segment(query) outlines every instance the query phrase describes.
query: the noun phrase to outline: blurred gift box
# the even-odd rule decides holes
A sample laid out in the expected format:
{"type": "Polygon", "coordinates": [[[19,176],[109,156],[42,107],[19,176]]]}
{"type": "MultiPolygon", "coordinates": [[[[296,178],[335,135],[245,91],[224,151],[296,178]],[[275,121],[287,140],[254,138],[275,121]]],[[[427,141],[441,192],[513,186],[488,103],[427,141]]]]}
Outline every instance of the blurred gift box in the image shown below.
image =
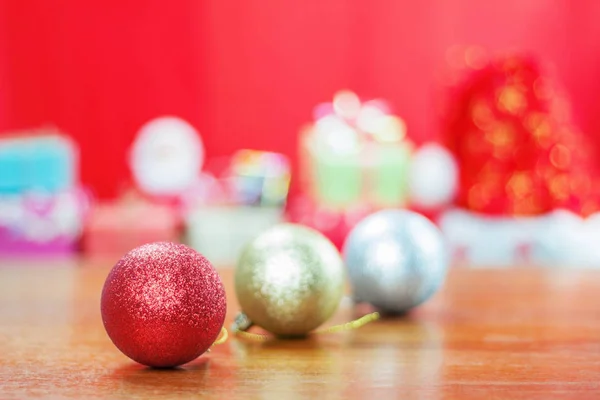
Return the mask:
{"type": "Polygon", "coordinates": [[[231,194],[235,203],[246,205],[254,205],[270,207],[282,207],[286,201],[291,177],[289,160],[282,154],[264,151],[246,150],[240,150],[233,155],[230,168],[226,175],[231,194]]]}
{"type": "Polygon", "coordinates": [[[0,194],[20,194],[30,190],[41,190],[52,193],[68,190],[76,184],[78,167],[76,146],[71,139],[51,129],[46,129],[28,132],[18,132],[0,139],[0,194]]]}
{"type": "Polygon", "coordinates": [[[41,254],[64,254],[73,252],[76,248],[82,231],[84,218],[88,207],[88,195],[80,189],[71,189],[65,191],[54,193],[30,191],[22,194],[4,195],[0,196],[0,253],[5,255],[28,254],[34,255],[41,254]]]}
{"type": "Polygon", "coordinates": [[[186,242],[217,265],[233,265],[246,244],[264,230],[273,225],[283,221],[283,212],[287,199],[290,180],[290,170],[289,159],[278,153],[244,149],[237,152],[231,157],[213,161],[206,169],[195,188],[183,196],[184,217],[186,229],[186,242]]]}
{"type": "Polygon", "coordinates": [[[584,218],[566,210],[556,210],[549,213],[533,216],[492,216],[463,209],[449,209],[440,216],[439,223],[448,243],[453,258],[461,264],[486,267],[510,267],[522,265],[534,265],[550,267],[593,268],[600,268],[600,248],[595,244],[600,233],[600,213],[584,218]]]}
{"type": "Polygon", "coordinates": [[[301,183],[302,189],[318,204],[334,210],[350,209],[366,205],[377,207],[403,206],[407,199],[407,177],[412,145],[406,138],[405,124],[399,117],[392,115],[384,102],[375,100],[363,102],[352,92],[342,91],[335,95],[332,103],[321,104],[315,108],[315,122],[301,131],[299,140],[301,183]]]}
{"type": "Polygon", "coordinates": [[[82,245],[83,251],[89,256],[121,256],[139,245],[157,241],[179,241],[179,218],[175,209],[166,205],[154,204],[140,200],[128,201],[124,200],[110,203],[101,203],[93,206],[86,224],[82,245]]]}
{"type": "Polygon", "coordinates": [[[88,195],[78,185],[78,151],[74,142],[69,138],[52,127],[16,132],[11,132],[0,138],[0,254],[58,254],[69,253],[76,250],[88,204],[88,195]]]}
{"type": "Polygon", "coordinates": [[[234,265],[246,244],[261,232],[274,225],[283,221],[283,213],[281,207],[258,207],[238,205],[239,206],[209,206],[196,208],[186,215],[186,225],[187,229],[186,242],[218,266],[230,266],[234,265]]]}

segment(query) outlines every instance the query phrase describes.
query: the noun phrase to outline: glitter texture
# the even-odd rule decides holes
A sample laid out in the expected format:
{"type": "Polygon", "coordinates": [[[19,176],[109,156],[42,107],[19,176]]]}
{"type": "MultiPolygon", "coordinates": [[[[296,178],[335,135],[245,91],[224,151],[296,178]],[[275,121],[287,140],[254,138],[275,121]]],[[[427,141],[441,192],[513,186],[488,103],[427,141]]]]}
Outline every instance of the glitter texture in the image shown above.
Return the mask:
{"type": "Polygon", "coordinates": [[[385,210],[373,214],[365,218],[350,232],[343,249],[344,258],[353,288],[355,299],[369,303],[384,311],[398,313],[404,312],[422,303],[435,293],[444,281],[448,265],[448,257],[442,235],[436,226],[424,217],[414,212],[397,210],[385,210]]]}
{"type": "Polygon", "coordinates": [[[108,276],[102,292],[101,310],[104,326],[113,343],[126,355],[139,363],[155,367],[171,367],[183,364],[196,358],[206,351],[217,338],[223,325],[226,311],[226,300],[224,288],[218,273],[207,259],[189,247],[179,244],[161,242],[144,245],[132,250],[119,260],[108,276]]]}
{"type": "Polygon", "coordinates": [[[342,298],[345,278],[343,263],[338,251],[331,242],[315,230],[294,224],[281,224],[268,230],[256,238],[244,251],[237,265],[235,280],[236,293],[243,312],[248,316],[253,323],[276,335],[285,336],[302,336],[324,323],[336,310],[342,298]]]}

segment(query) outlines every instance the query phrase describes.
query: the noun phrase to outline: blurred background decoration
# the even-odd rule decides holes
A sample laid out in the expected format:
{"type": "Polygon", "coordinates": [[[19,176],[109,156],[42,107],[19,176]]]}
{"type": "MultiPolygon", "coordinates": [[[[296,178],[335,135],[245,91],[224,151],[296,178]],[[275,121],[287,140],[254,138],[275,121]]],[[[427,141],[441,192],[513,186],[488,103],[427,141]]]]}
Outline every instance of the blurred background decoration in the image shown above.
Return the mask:
{"type": "Polygon", "coordinates": [[[425,3],[403,1],[353,2],[341,1],[289,3],[253,0],[242,2],[182,0],[170,5],[157,0],[57,2],[8,0],[0,2],[0,252],[5,253],[70,253],[80,248],[86,255],[117,255],[149,240],[183,240],[218,264],[232,264],[243,244],[265,228],[287,219],[319,229],[340,248],[350,230],[365,216],[384,207],[416,210],[440,225],[458,263],[499,267],[518,264],[599,267],[600,257],[594,248],[600,200],[597,150],[600,146],[599,77],[600,52],[590,51],[600,44],[600,2],[560,0],[552,2],[437,0],[425,3]]]}
{"type": "Polygon", "coordinates": [[[216,166],[213,171],[208,167],[198,185],[196,191],[186,194],[185,199],[184,217],[187,228],[187,243],[218,265],[233,265],[245,245],[264,230],[284,220],[284,208],[286,204],[291,176],[289,161],[283,154],[254,150],[242,149],[216,163],[224,168],[221,172],[216,166]]]}
{"type": "Polygon", "coordinates": [[[333,97],[333,102],[318,105],[315,110],[315,122],[301,131],[299,147],[301,168],[299,172],[303,191],[309,195],[315,202],[334,210],[344,210],[367,203],[377,207],[400,207],[406,204],[406,185],[409,158],[412,151],[412,145],[406,138],[406,129],[404,121],[398,117],[389,113],[389,106],[381,100],[362,102],[356,94],[350,91],[340,91],[333,97]]]}
{"type": "Polygon", "coordinates": [[[82,231],[84,218],[88,208],[88,197],[79,185],[79,173],[78,152],[76,144],[69,138],[53,128],[41,128],[36,130],[28,131],[12,132],[0,138],[0,254],[12,255],[26,253],[38,255],[55,254],[69,254],[75,250],[82,231]]]}
{"type": "Polygon", "coordinates": [[[188,122],[176,117],[165,116],[151,120],[141,127],[135,139],[130,153],[129,162],[136,186],[145,193],[156,196],[177,196],[195,183],[204,161],[204,148],[199,134],[188,122]]]}
{"type": "Polygon", "coordinates": [[[526,263],[577,265],[600,265],[600,260],[593,253],[594,232],[589,230],[590,224],[580,223],[578,216],[586,217],[598,211],[598,182],[595,163],[596,157],[591,141],[574,126],[570,110],[571,106],[555,79],[544,70],[539,61],[533,57],[514,54],[485,58],[480,51],[476,67],[468,67],[449,90],[442,134],[445,144],[455,156],[458,166],[458,182],[455,205],[457,209],[442,213],[442,227],[454,251],[471,264],[488,265],[511,265],[526,263]]]}

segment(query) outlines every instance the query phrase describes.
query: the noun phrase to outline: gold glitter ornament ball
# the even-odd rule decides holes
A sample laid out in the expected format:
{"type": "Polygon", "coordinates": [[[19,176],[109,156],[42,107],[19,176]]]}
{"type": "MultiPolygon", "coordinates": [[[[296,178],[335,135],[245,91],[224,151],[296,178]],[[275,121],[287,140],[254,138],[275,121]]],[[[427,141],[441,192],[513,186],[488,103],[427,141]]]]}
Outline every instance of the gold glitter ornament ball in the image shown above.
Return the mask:
{"type": "Polygon", "coordinates": [[[239,259],[235,273],[235,288],[238,300],[244,314],[250,319],[251,323],[279,336],[303,336],[329,319],[336,310],[344,292],[345,272],[342,259],[338,251],[330,241],[320,233],[312,229],[294,224],[281,224],[267,230],[253,240],[246,248],[239,259]]]}

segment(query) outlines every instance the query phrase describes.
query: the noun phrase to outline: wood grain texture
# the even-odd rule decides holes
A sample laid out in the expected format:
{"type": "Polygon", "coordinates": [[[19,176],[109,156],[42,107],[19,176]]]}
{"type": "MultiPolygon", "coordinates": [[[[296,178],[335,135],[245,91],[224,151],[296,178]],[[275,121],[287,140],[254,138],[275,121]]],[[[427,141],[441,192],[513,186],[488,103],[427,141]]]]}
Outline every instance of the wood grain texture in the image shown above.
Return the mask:
{"type": "MultiPolygon", "coordinates": [[[[407,317],[379,320],[358,330],[292,341],[249,342],[233,338],[199,359],[176,370],[152,370],[130,361],[113,346],[102,327],[99,310],[101,288],[112,262],[61,261],[50,263],[40,260],[32,263],[1,263],[0,268],[0,398],[65,398],[98,399],[111,398],[146,399],[154,398],[283,399],[409,398],[428,399],[505,399],[600,398],[600,272],[525,269],[497,270],[470,270],[458,268],[452,271],[444,289],[433,299],[407,317]]],[[[228,291],[228,327],[237,309],[232,282],[232,271],[224,268],[221,272],[228,291]]],[[[346,300],[330,324],[346,321],[356,316],[357,312],[346,300]]]]}

